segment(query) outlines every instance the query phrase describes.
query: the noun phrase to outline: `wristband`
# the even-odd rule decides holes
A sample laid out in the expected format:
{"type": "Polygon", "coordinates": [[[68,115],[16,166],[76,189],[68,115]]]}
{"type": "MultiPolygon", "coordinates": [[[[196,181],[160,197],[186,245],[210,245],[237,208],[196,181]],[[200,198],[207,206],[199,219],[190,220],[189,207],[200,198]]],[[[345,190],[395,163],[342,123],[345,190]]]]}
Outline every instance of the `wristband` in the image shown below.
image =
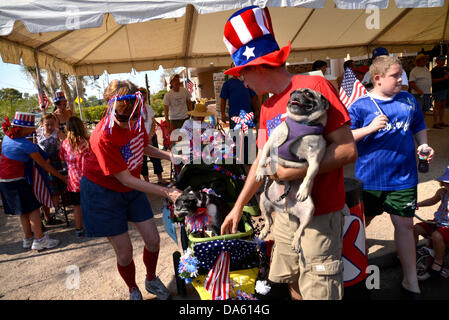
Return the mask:
{"type": "Polygon", "coordinates": [[[418,149],[419,147],[428,148],[429,147],[428,144],[425,143],[420,145],[419,144],[418,149]]]}

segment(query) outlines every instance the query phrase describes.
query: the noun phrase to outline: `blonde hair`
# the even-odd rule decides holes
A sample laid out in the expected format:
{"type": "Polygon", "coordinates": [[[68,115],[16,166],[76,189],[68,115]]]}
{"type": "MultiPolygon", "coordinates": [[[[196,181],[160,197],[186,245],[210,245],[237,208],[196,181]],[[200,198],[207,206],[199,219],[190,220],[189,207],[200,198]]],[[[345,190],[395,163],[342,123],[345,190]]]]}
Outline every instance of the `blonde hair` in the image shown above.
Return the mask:
{"type": "Polygon", "coordinates": [[[395,57],[386,55],[376,57],[369,69],[371,83],[375,84],[374,83],[374,78],[376,75],[380,75],[381,77],[385,76],[385,75],[391,66],[397,64],[402,67],[401,63],[399,59],[395,57]]]}
{"type": "Polygon", "coordinates": [[[81,149],[80,145],[83,144],[89,149],[89,136],[86,128],[82,120],[75,116],[73,116],[68,119],[66,127],[67,135],[67,139],[72,150],[76,153],[80,153],[81,149]]]}
{"type": "MultiPolygon", "coordinates": [[[[112,80],[109,84],[104,91],[104,99],[107,103],[115,95],[123,96],[124,95],[133,94],[138,91],[139,91],[136,85],[134,85],[131,81],[127,80],[112,80]]],[[[116,110],[121,113],[126,113],[125,110],[129,108],[131,113],[135,100],[124,100],[122,101],[116,101],[116,110]]]]}

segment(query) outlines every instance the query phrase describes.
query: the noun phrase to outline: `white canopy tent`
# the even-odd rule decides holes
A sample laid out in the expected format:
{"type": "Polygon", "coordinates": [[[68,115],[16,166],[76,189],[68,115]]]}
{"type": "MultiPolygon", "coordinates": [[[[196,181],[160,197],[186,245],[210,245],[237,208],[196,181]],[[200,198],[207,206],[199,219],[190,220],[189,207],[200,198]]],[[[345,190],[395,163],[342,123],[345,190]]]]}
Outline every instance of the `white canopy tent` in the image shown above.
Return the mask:
{"type": "Polygon", "coordinates": [[[342,58],[348,55],[361,56],[370,53],[374,47],[384,46],[391,52],[416,52],[422,49],[429,50],[440,42],[449,40],[448,29],[449,1],[439,0],[318,0],[207,0],[203,1],[127,0],[61,0],[57,1],[43,0],[9,0],[0,4],[0,54],[4,62],[40,67],[74,75],[98,75],[104,72],[117,73],[158,69],[159,65],[168,68],[183,66],[191,67],[228,66],[231,61],[222,39],[225,22],[235,10],[252,4],[270,7],[275,35],[280,47],[291,41],[292,49],[288,62],[310,61],[327,58],[342,58]]]}

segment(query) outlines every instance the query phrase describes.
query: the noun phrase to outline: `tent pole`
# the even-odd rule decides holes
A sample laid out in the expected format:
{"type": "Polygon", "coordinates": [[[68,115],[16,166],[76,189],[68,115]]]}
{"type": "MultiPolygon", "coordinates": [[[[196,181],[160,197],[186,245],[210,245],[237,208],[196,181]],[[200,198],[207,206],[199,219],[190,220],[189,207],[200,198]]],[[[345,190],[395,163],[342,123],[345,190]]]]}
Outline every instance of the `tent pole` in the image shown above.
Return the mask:
{"type": "Polygon", "coordinates": [[[80,115],[80,119],[83,121],[82,111],[81,98],[79,94],[78,85],[77,86],[78,78],[79,77],[75,76],[75,84],[77,95],[78,102],[80,115]]]}
{"type": "MultiPolygon", "coordinates": [[[[38,62],[37,51],[34,51],[35,63],[36,74],[37,84],[38,95],[41,94],[42,103],[44,100],[43,94],[44,94],[43,90],[41,90],[41,83],[40,70],[38,62]]],[[[45,114],[45,106],[42,110],[42,113],[45,114]]]]}

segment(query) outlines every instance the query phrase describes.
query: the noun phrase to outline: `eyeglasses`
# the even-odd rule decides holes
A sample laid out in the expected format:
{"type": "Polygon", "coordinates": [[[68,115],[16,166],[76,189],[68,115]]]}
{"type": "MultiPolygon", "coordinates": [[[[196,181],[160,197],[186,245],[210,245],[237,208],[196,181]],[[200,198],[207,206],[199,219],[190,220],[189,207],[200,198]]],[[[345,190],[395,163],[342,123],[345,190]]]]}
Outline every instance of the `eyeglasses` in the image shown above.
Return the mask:
{"type": "Polygon", "coordinates": [[[127,122],[131,120],[137,120],[139,116],[138,112],[135,112],[132,117],[131,119],[130,116],[132,115],[128,114],[120,114],[116,112],[115,115],[116,120],[119,122],[127,122]]]}

